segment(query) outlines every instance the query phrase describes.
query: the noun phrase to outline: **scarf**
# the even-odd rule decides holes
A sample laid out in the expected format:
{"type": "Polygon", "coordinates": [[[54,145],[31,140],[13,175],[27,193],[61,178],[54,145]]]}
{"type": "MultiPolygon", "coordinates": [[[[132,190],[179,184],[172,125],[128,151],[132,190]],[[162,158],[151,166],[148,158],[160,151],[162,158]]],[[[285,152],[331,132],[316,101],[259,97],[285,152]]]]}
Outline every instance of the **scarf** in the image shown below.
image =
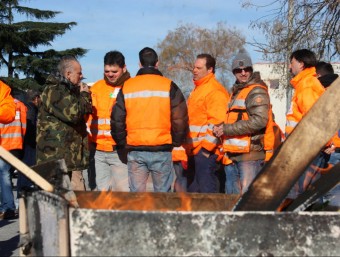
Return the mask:
{"type": "Polygon", "coordinates": [[[113,83],[109,81],[105,75],[104,74],[104,79],[106,83],[112,86],[122,86],[126,80],[130,78],[130,73],[127,71],[120,76],[122,77],[119,77],[117,81],[113,83]]]}

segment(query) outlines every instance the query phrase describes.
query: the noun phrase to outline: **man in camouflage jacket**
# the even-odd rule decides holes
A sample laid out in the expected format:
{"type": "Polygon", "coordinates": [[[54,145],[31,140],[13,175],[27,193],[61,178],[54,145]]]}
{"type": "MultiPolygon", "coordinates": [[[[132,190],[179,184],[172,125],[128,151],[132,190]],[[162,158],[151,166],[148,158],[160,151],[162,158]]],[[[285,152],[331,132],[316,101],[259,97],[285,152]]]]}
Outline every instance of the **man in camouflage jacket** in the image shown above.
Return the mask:
{"type": "Polygon", "coordinates": [[[52,160],[65,159],[68,171],[71,178],[72,190],[85,190],[82,171],[88,168],[88,146],[86,126],[84,116],[86,114],[91,113],[92,108],[91,97],[86,84],[81,83],[82,75],[80,63],[73,57],[67,56],[62,58],[58,66],[58,71],[57,75],[50,75],[46,81],[45,88],[41,96],[41,104],[39,108],[37,128],[37,164],[45,161],[52,160]]]}

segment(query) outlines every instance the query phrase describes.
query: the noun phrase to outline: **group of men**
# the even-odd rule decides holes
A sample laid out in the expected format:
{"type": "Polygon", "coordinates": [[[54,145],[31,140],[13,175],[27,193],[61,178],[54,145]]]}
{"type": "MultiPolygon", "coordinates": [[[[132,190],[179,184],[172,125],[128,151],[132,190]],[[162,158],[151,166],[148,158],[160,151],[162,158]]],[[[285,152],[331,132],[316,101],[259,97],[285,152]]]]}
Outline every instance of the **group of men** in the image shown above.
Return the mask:
{"type": "MultiPolygon", "coordinates": [[[[274,132],[275,125],[267,85],[262,81],[259,73],[253,71],[252,61],[246,50],[242,48],[232,61],[232,71],[236,79],[232,89],[231,96],[215,76],[216,59],[209,54],[198,54],[192,70],[194,87],[187,101],[178,86],[171,80],[163,76],[158,69],[158,56],[154,49],[145,46],[139,53],[140,68],[135,77],[131,77],[127,69],[123,54],[118,51],[109,51],[104,58],[104,77],[90,88],[82,81],[82,70],[79,61],[71,56],[63,57],[58,66],[58,72],[49,76],[42,94],[39,109],[37,129],[37,163],[54,159],[65,159],[72,185],[74,190],[128,191],[137,192],[146,191],[150,174],[154,192],[169,192],[174,188],[178,192],[219,193],[219,183],[216,171],[218,162],[223,164],[226,179],[225,192],[229,194],[244,194],[263,166],[271,157],[277,145],[277,135],[280,143],[283,135],[274,132]],[[88,182],[84,175],[83,171],[88,171],[88,182]]],[[[287,114],[286,137],[290,133],[325,90],[317,77],[316,70],[317,61],[314,53],[306,49],[294,51],[290,58],[290,69],[294,76],[291,83],[295,90],[290,110],[287,114]]],[[[305,190],[318,176],[316,168],[306,170],[287,197],[290,201],[305,190]]],[[[335,146],[335,138],[321,152],[312,164],[323,168],[330,154],[336,153],[340,146],[335,146]]]]}
{"type": "MultiPolygon", "coordinates": [[[[2,97],[6,93],[6,97],[2,99],[5,103],[1,104],[1,117],[9,117],[12,113],[13,110],[8,108],[14,108],[14,118],[8,122],[4,120],[0,122],[0,144],[3,149],[9,151],[13,155],[24,162],[28,165],[34,165],[36,160],[35,153],[36,116],[37,112],[37,107],[39,103],[39,93],[34,90],[29,90],[25,93],[18,90],[12,90],[4,83],[0,81],[2,97]],[[8,104],[10,100],[11,105],[8,104]]],[[[9,163],[0,158],[0,219],[11,218],[15,217],[17,213],[14,196],[12,190],[12,180],[11,180],[14,170],[9,163]]],[[[17,173],[17,187],[18,191],[25,187],[30,187],[33,183],[20,173],[17,173]]]]}

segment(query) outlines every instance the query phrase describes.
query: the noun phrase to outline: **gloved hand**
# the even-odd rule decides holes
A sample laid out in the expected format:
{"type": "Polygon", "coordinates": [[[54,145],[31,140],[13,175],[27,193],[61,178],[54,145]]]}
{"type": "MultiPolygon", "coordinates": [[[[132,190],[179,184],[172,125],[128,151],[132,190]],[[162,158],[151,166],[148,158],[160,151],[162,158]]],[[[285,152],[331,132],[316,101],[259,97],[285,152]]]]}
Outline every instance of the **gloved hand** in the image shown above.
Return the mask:
{"type": "Polygon", "coordinates": [[[127,164],[127,156],[128,152],[127,149],[126,149],[123,147],[117,147],[116,149],[118,156],[122,163],[127,164]]]}
{"type": "Polygon", "coordinates": [[[187,161],[183,161],[182,159],[181,164],[184,170],[187,170],[188,168],[188,162],[187,161]]]}

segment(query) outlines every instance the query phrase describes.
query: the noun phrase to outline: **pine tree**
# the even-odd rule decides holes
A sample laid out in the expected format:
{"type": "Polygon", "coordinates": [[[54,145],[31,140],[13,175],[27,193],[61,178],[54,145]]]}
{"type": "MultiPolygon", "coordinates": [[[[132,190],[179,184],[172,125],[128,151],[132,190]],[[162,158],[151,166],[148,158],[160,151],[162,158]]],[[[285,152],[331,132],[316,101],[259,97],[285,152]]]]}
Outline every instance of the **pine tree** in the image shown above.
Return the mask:
{"type": "Polygon", "coordinates": [[[45,21],[53,18],[61,12],[56,11],[44,10],[31,8],[19,5],[22,0],[1,0],[0,5],[0,64],[1,68],[6,67],[8,72],[7,78],[1,78],[12,86],[25,89],[30,88],[38,89],[42,87],[48,74],[54,70],[60,57],[67,54],[71,54],[77,57],[83,56],[87,51],[86,49],[78,48],[67,49],[63,51],[58,51],[51,49],[44,51],[38,51],[38,46],[51,46],[51,43],[56,37],[61,36],[67,31],[77,24],[76,22],[60,23],[45,21]],[[15,22],[14,18],[24,14],[28,19],[25,21],[15,22]],[[19,74],[25,77],[19,80],[19,74]]]}

